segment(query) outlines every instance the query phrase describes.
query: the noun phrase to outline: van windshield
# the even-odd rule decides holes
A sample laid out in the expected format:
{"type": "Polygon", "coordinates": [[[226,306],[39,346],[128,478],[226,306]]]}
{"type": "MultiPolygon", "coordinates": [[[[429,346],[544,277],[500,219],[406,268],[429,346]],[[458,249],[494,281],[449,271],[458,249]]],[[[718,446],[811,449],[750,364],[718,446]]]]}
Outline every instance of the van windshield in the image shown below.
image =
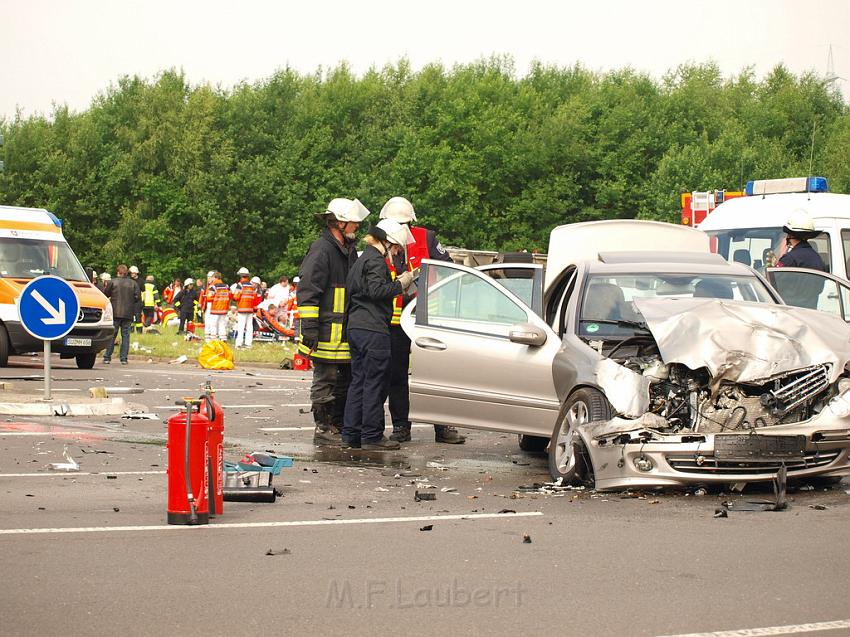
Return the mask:
{"type": "MultiPolygon", "coordinates": [[[[711,238],[711,249],[724,257],[727,261],[742,263],[762,272],[765,267],[772,267],[785,252],[785,237],[782,227],[761,227],[757,228],[743,228],[728,230],[712,230],[706,232],[711,238]]],[[[828,271],[832,272],[829,244],[829,235],[825,232],[808,241],[820,255],[827,267],[828,271]]]]}
{"type": "Polygon", "coordinates": [[[19,278],[30,279],[42,275],[49,274],[73,281],[88,281],[86,274],[68,244],[64,242],[3,237],[0,241],[0,276],[10,278],[19,278]]]}

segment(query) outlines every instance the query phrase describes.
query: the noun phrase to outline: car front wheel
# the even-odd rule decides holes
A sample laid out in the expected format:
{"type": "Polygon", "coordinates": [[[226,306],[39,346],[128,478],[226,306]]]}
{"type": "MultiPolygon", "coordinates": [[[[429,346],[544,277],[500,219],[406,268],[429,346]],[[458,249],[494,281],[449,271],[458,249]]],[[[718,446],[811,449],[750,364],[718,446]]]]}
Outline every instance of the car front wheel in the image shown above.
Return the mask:
{"type": "Polygon", "coordinates": [[[75,358],[76,358],[77,367],[80,369],[92,369],[96,361],[97,353],[87,353],[85,354],[77,354],[75,358]]]}
{"type": "Polygon", "coordinates": [[[578,428],[585,423],[598,420],[609,420],[612,416],[612,410],[605,396],[600,392],[592,388],[580,388],[571,394],[562,405],[549,445],[549,468],[551,477],[555,480],[561,479],[564,484],[576,483],[588,477],[592,470],[578,428]]]}

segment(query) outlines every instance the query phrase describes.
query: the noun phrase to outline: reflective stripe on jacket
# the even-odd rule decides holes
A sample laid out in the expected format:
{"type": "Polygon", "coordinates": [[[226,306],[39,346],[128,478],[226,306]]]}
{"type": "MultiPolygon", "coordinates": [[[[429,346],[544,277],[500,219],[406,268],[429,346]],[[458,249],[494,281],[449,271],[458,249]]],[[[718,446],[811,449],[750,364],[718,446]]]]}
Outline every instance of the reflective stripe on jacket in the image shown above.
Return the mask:
{"type": "Polygon", "coordinates": [[[141,293],[142,302],[144,307],[152,307],[159,304],[160,300],[160,296],[158,291],[153,283],[145,283],[141,293]]]}
{"type": "Polygon", "coordinates": [[[208,286],[206,297],[206,303],[209,309],[209,314],[220,315],[227,314],[232,296],[228,286],[219,279],[208,286]]]}
{"type": "Polygon", "coordinates": [[[343,323],[347,302],[345,284],[349,270],[358,256],[353,244],[340,245],[326,228],[322,234],[311,246],[301,265],[299,275],[301,279],[296,292],[301,329],[318,329],[318,343],[316,349],[312,351],[304,345],[300,333],[298,339],[298,352],[320,362],[350,362],[349,344],[343,339],[343,323]]]}
{"type": "Polygon", "coordinates": [[[256,300],[258,293],[258,286],[250,281],[239,281],[236,285],[233,297],[237,304],[237,312],[244,313],[253,312],[256,304],[256,300]]]}

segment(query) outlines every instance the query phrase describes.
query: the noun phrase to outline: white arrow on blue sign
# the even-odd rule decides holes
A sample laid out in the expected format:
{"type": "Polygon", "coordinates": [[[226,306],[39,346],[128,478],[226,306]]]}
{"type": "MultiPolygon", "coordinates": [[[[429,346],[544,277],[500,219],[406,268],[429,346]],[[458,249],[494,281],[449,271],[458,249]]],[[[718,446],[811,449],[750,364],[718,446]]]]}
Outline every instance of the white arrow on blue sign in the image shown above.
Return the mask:
{"type": "Polygon", "coordinates": [[[18,308],[22,325],[29,334],[41,340],[55,340],[63,337],[72,330],[77,320],[79,311],[79,301],[73,287],[63,279],[52,275],[44,275],[34,279],[25,286],[18,300],[18,308]]]}

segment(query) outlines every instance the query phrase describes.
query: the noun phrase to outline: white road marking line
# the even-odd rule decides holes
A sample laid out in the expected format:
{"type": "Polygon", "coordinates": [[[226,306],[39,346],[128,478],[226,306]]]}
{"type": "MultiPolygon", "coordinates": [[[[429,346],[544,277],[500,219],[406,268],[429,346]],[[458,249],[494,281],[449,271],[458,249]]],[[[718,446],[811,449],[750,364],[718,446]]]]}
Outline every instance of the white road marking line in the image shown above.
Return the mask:
{"type": "Polygon", "coordinates": [[[203,529],[231,529],[318,526],[389,523],[489,519],[509,519],[522,517],[543,516],[541,511],[506,514],[491,513],[417,516],[363,519],[311,520],[245,523],[227,523],[195,526],[183,525],[118,526],[94,527],[25,528],[11,529],[0,529],[0,535],[50,534],[149,531],[173,531],[203,529]]]}
{"type": "Polygon", "coordinates": [[[5,478],[30,477],[68,477],[92,475],[96,476],[111,475],[121,476],[128,475],[160,475],[168,473],[164,470],[151,470],[149,471],[116,471],[86,472],[68,472],[60,471],[27,473],[0,473],[0,479],[5,478]]]}
{"type": "Polygon", "coordinates": [[[285,404],[282,404],[279,406],[284,407],[311,407],[313,403],[289,403],[285,404]]]}
{"type": "Polygon", "coordinates": [[[779,626],[745,629],[709,632],[691,633],[685,634],[662,636],[666,637],[757,637],[805,633],[850,628],[850,620],[837,620],[833,621],[793,625],[779,626]]]}
{"type": "Polygon", "coordinates": [[[103,432],[87,431],[64,431],[34,432],[6,431],[0,430],[0,437],[5,436],[61,436],[86,435],[96,433],[101,433],[103,432]]]}
{"type": "Polygon", "coordinates": [[[198,372],[170,370],[166,371],[160,370],[138,369],[132,369],[134,374],[142,373],[147,374],[154,374],[160,376],[184,376],[210,378],[214,381],[221,380],[229,380],[231,381],[236,379],[245,380],[257,379],[262,380],[274,380],[278,382],[287,382],[312,383],[312,378],[290,378],[284,375],[256,374],[249,375],[244,373],[235,372],[229,372],[225,374],[210,373],[209,371],[200,371],[198,372]]]}
{"type": "MultiPolygon", "coordinates": [[[[302,426],[280,427],[262,427],[258,428],[259,431],[274,432],[299,431],[306,430],[313,430],[315,426],[311,425],[309,426],[302,426]]],[[[411,426],[414,428],[432,428],[432,425],[416,424],[411,426]]]]}
{"type": "Polygon", "coordinates": [[[82,389],[76,388],[53,388],[52,391],[55,392],[78,392],[82,391],[82,389]]]}

